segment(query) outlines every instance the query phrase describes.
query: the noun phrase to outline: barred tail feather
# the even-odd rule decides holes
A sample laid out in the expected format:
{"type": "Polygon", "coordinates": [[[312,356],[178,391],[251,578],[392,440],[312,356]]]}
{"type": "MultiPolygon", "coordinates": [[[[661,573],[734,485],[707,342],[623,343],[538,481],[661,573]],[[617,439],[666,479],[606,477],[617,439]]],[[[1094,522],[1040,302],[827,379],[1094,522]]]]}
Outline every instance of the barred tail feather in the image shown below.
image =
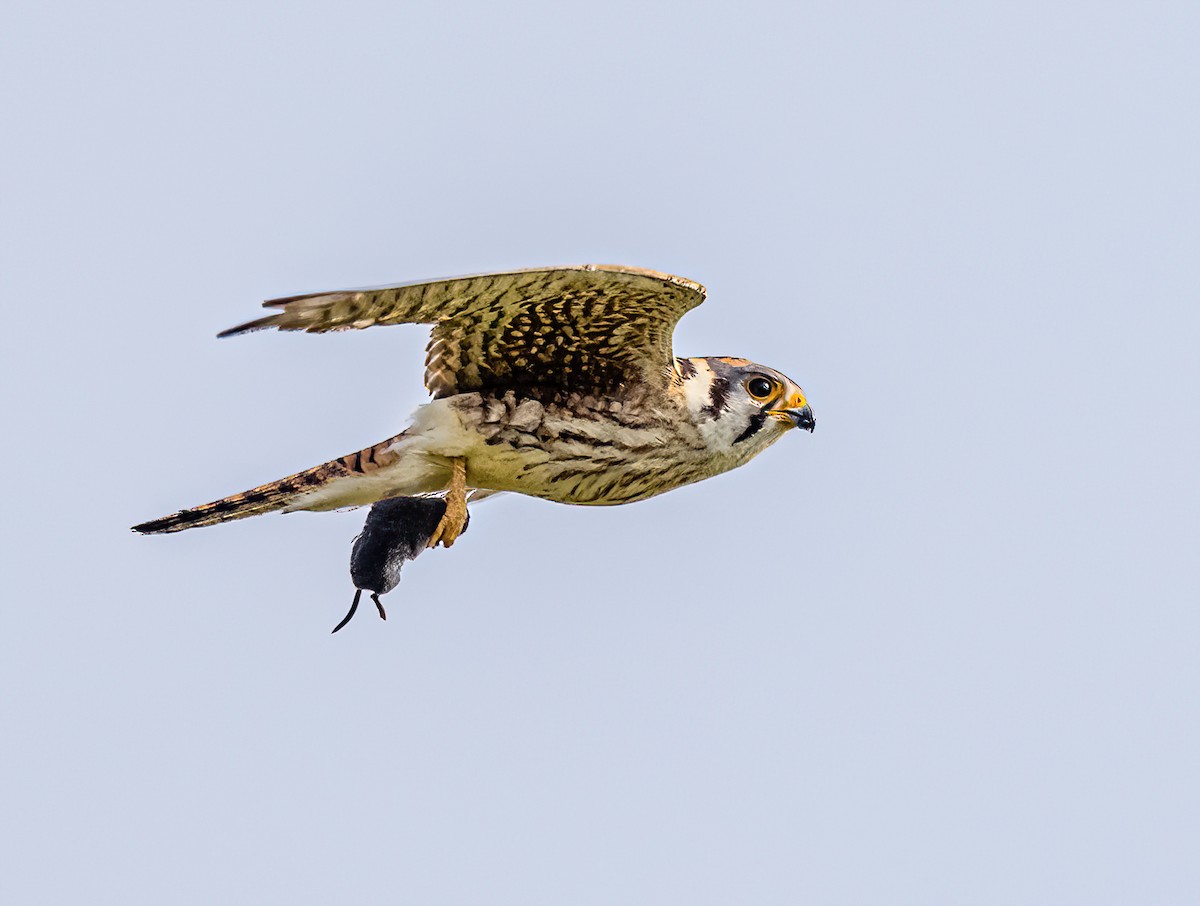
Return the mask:
{"type": "MultiPolygon", "coordinates": [[[[288,508],[300,502],[300,498],[326,487],[339,479],[365,477],[396,462],[401,454],[395,448],[396,442],[403,438],[401,434],[357,452],[253,489],[134,526],[132,530],[144,534],[172,533],[187,529],[212,525],[288,508]]],[[[315,509],[326,509],[372,502],[376,495],[366,490],[365,499],[347,499],[343,504],[335,501],[311,507],[315,509]]]]}

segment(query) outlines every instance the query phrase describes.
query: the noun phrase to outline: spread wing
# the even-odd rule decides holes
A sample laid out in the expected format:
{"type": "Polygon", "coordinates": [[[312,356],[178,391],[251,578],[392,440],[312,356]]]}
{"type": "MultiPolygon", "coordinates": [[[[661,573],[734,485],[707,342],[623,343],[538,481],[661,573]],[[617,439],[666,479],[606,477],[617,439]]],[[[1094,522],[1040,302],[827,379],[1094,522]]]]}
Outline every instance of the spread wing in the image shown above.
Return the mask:
{"type": "Polygon", "coordinates": [[[629,381],[664,385],[673,365],[671,337],[679,317],[704,301],[705,287],[683,278],[637,268],[606,265],[583,265],[532,269],[366,289],[311,294],[272,300],[263,304],[277,312],[220,333],[223,337],[266,328],[320,332],[402,323],[433,323],[426,361],[425,383],[435,398],[479,390],[536,389],[601,394],[629,381]]]}

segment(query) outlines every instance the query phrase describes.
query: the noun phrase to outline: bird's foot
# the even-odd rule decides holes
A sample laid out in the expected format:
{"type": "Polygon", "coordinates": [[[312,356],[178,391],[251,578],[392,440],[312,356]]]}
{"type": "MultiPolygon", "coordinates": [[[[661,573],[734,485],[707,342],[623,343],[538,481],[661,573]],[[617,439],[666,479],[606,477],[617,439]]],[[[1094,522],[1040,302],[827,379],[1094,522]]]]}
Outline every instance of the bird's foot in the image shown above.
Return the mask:
{"type": "Polygon", "coordinates": [[[440,543],[445,547],[450,547],[465,529],[468,518],[466,499],[466,460],[461,458],[452,460],[452,477],[445,496],[446,510],[429,540],[428,547],[433,548],[440,543]]]}

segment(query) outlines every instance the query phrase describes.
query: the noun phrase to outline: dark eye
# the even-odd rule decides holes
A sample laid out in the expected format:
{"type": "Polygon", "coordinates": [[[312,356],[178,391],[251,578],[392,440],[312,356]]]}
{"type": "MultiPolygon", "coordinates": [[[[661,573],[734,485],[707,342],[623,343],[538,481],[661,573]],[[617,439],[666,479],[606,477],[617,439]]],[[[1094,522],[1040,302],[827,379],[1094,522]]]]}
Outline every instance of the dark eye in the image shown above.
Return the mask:
{"type": "Polygon", "coordinates": [[[757,377],[750,380],[746,385],[749,392],[755,399],[761,400],[770,396],[774,388],[773,382],[763,377],[757,377]]]}

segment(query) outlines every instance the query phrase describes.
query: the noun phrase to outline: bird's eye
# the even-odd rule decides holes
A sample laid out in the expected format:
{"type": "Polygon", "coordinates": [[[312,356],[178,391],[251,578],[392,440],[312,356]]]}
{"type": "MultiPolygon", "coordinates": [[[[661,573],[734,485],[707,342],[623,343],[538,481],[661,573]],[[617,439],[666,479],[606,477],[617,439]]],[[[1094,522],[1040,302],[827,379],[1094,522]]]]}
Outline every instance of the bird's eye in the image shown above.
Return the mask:
{"type": "Polygon", "coordinates": [[[752,397],[759,400],[763,400],[770,396],[774,388],[774,383],[768,379],[763,377],[757,377],[750,380],[746,385],[748,390],[752,397]]]}

